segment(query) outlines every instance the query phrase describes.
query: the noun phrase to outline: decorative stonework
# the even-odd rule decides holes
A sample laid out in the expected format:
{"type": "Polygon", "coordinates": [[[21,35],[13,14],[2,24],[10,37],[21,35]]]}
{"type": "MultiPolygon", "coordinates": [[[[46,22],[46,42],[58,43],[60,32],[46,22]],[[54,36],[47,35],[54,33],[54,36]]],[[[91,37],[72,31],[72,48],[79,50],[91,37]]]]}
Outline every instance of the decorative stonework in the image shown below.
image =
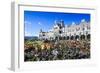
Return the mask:
{"type": "Polygon", "coordinates": [[[77,39],[75,40],[82,39],[90,39],[90,22],[86,22],[85,19],[81,20],[80,24],[75,24],[75,22],[71,22],[73,23],[69,26],[66,25],[65,27],[64,21],[60,20],[62,21],[56,22],[55,23],[53,27],[50,31],[46,32],[42,31],[42,28],[40,31],[39,35],[39,39],[46,39],[50,40],[59,39],[57,38],[65,39],[70,40],[68,39],[72,40],[77,39]]]}

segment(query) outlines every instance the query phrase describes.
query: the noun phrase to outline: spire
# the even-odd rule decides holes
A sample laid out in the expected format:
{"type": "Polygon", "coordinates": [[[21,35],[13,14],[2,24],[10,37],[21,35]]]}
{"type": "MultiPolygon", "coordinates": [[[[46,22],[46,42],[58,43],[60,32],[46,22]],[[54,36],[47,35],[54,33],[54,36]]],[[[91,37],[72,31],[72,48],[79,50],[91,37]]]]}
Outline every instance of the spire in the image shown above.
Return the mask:
{"type": "Polygon", "coordinates": [[[40,29],[40,32],[42,32],[42,29],[40,29]]]}
{"type": "Polygon", "coordinates": [[[61,19],[60,23],[63,28],[64,26],[64,21],[62,20],[61,19]]]}

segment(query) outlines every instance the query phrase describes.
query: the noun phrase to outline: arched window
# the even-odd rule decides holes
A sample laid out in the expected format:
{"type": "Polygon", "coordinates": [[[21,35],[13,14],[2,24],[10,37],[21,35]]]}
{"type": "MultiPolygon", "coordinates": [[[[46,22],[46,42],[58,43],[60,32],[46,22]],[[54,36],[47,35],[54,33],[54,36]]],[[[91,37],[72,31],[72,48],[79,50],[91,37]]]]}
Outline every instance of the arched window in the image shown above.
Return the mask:
{"type": "Polygon", "coordinates": [[[81,37],[81,40],[85,39],[85,35],[81,35],[80,39],[81,37]]]}
{"type": "Polygon", "coordinates": [[[67,40],[69,40],[69,36],[67,36],[67,40]]]}
{"type": "Polygon", "coordinates": [[[72,37],[69,39],[73,40],[74,38],[74,36],[70,36],[72,37]]]}
{"type": "Polygon", "coordinates": [[[90,40],[90,34],[88,34],[87,37],[88,40],[90,40]]]}
{"type": "Polygon", "coordinates": [[[79,35],[76,35],[75,38],[76,40],[79,39],[79,35]]]}

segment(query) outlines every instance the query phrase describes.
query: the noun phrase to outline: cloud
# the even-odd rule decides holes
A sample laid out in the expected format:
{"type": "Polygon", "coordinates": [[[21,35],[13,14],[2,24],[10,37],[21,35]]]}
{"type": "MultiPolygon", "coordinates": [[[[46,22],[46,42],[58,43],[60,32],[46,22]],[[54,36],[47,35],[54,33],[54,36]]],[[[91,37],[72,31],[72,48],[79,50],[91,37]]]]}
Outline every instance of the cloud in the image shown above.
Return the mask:
{"type": "MultiPolygon", "coordinates": [[[[37,28],[36,30],[37,27],[35,28],[32,23],[31,21],[24,21],[25,28],[23,29],[25,29],[24,32],[25,32],[25,36],[38,36],[39,35],[37,31],[36,32],[37,28]]],[[[39,25],[42,25],[41,22],[38,22],[39,25]]],[[[38,26],[38,28],[39,28],[39,27],[38,26]]]]}
{"type": "Polygon", "coordinates": [[[24,21],[24,24],[28,24],[30,25],[33,24],[29,21],[24,21]]]}
{"type": "Polygon", "coordinates": [[[32,33],[26,32],[25,30],[25,36],[32,36],[32,33]]]}
{"type": "Polygon", "coordinates": [[[40,25],[42,25],[42,23],[40,22],[37,23],[40,25]]]}

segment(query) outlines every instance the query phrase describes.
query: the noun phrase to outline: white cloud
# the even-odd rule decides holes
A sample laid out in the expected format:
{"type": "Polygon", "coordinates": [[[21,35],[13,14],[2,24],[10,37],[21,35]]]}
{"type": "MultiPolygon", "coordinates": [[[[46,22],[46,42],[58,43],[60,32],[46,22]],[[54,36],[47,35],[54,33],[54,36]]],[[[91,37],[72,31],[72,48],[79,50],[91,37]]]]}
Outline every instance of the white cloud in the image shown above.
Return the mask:
{"type": "Polygon", "coordinates": [[[32,33],[26,32],[25,30],[25,36],[32,36],[32,33]]]}
{"type": "Polygon", "coordinates": [[[29,21],[25,21],[24,24],[33,24],[29,21]]]}
{"type": "Polygon", "coordinates": [[[37,23],[40,25],[42,25],[42,23],[40,22],[37,23]]]}

